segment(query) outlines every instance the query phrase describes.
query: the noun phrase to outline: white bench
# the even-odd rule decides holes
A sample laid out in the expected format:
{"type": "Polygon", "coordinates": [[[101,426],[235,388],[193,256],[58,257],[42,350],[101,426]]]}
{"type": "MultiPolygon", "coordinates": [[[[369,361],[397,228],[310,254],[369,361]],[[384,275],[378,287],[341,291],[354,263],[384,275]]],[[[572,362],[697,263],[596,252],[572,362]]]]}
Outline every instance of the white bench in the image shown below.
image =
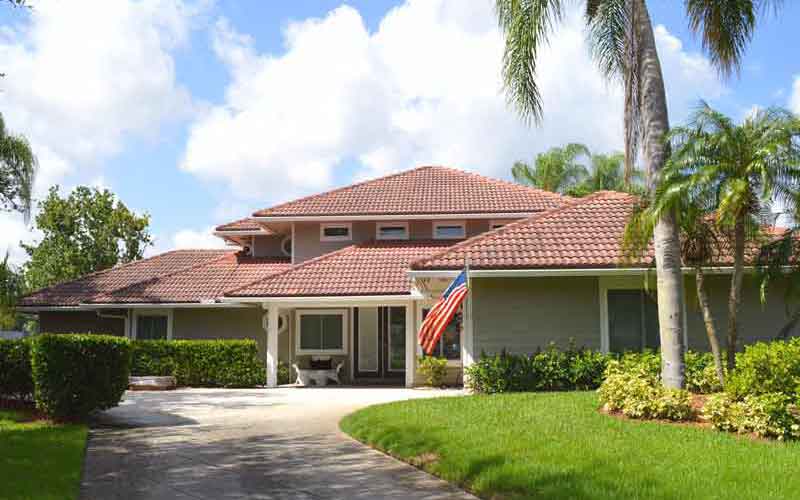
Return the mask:
{"type": "Polygon", "coordinates": [[[332,380],[341,385],[339,373],[342,368],[344,363],[340,362],[335,369],[301,369],[295,364],[292,365],[297,374],[296,384],[300,386],[309,386],[313,380],[315,386],[325,386],[328,384],[328,380],[332,380]]]}

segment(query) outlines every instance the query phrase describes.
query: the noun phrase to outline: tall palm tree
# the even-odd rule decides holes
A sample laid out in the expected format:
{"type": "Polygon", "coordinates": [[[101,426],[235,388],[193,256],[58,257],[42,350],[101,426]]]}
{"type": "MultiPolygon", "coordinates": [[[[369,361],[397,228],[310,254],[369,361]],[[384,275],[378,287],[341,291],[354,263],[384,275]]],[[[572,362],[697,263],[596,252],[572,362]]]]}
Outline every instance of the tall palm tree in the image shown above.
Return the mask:
{"type": "MultiPolygon", "coordinates": [[[[624,89],[624,117],[626,172],[632,172],[640,148],[646,169],[648,186],[652,186],[669,156],[669,145],[664,139],[669,127],[664,81],[646,0],[586,0],[586,20],[593,54],[599,67],[609,79],[619,81],[624,89]]],[[[538,50],[546,44],[555,24],[563,18],[567,0],[495,0],[499,24],[505,35],[505,47],[502,72],[508,100],[526,120],[540,121],[542,116],[542,100],[536,80],[538,50]]],[[[662,379],[667,387],[682,387],[684,383],[683,344],[684,303],[678,227],[673,213],[665,213],[654,229],[662,361],[662,379]]],[[[703,46],[720,72],[727,75],[739,69],[744,51],[755,29],[758,10],[781,5],[782,0],[683,0],[690,28],[701,37],[703,46]]]]}
{"type": "Polygon", "coordinates": [[[10,134],[6,128],[2,115],[0,113],[0,208],[20,211],[25,215],[26,223],[30,215],[31,207],[31,197],[33,184],[37,163],[36,159],[28,142],[24,137],[10,134]]]}
{"type": "Polygon", "coordinates": [[[537,155],[533,167],[521,161],[515,162],[512,168],[512,175],[517,182],[553,192],[563,192],[583,180],[588,174],[586,167],[577,161],[581,156],[590,157],[589,149],[585,145],[574,143],[561,147],[554,147],[543,153],[537,155]]]}
{"type": "Polygon", "coordinates": [[[720,232],[727,235],[733,252],[733,270],[728,303],[727,358],[728,368],[733,370],[738,337],[738,312],[741,299],[746,243],[768,238],[760,233],[765,224],[765,213],[770,215],[772,206],[778,205],[794,214],[800,209],[800,118],[787,110],[779,108],[756,110],[738,125],[726,116],[703,103],[695,113],[689,126],[676,128],[671,133],[675,150],[671,164],[664,172],[658,192],[663,199],[695,198],[712,200],[716,208],[716,221],[720,232]]]}

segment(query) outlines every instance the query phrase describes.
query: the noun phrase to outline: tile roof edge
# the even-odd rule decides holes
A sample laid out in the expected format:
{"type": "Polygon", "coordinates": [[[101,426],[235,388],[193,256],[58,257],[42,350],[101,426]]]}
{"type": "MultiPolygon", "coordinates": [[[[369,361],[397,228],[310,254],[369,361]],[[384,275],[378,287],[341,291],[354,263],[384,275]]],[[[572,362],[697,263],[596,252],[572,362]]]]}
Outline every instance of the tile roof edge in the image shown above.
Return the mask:
{"type": "Polygon", "coordinates": [[[428,257],[415,261],[410,264],[410,269],[414,270],[419,269],[427,262],[436,260],[450,253],[472,245],[488,237],[499,235],[513,228],[544,219],[557,213],[574,207],[595,199],[605,197],[610,193],[618,193],[613,191],[597,191],[586,196],[578,198],[573,198],[568,202],[560,206],[547,210],[541,212],[527,218],[512,222],[497,229],[488,231],[474,236],[454,245],[449,247],[443,251],[428,257]]]}
{"type": "Polygon", "coordinates": [[[346,253],[366,242],[360,242],[351,244],[340,249],[329,252],[292,266],[287,269],[266,277],[263,277],[238,287],[229,290],[225,290],[222,292],[222,296],[233,296],[231,294],[266,280],[274,279],[307,266],[327,259],[340,254],[346,253]]]}
{"type": "Polygon", "coordinates": [[[90,304],[103,303],[112,303],[109,301],[99,301],[95,299],[104,297],[111,298],[112,295],[122,291],[128,289],[145,284],[156,283],[164,279],[170,278],[179,274],[215,263],[228,257],[232,254],[238,253],[238,251],[224,253],[218,256],[202,262],[180,268],[166,274],[155,276],[132,283],[121,287],[115,288],[95,297],[94,299],[86,302],[90,304]]]}
{"type": "Polygon", "coordinates": [[[108,268],[95,271],[82,275],[73,279],[64,281],[40,288],[22,296],[20,299],[21,300],[39,293],[56,287],[83,280],[88,278],[105,274],[117,270],[129,267],[129,266],[153,260],[172,254],[177,253],[199,251],[217,251],[221,252],[226,250],[218,249],[173,249],[148,257],[113,266],[108,268]]]}

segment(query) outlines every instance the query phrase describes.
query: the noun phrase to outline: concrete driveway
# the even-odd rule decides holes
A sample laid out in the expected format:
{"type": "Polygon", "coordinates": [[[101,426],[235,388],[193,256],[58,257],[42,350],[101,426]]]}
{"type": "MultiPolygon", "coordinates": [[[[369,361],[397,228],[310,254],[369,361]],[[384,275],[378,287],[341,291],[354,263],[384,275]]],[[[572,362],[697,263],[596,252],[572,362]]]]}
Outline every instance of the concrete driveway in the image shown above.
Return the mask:
{"type": "Polygon", "coordinates": [[[87,499],[336,499],[411,498],[430,499],[475,498],[438,479],[354,441],[339,431],[338,422],[342,416],[367,405],[413,398],[458,395],[458,391],[433,391],[386,388],[280,388],[247,390],[191,389],[166,392],[128,392],[120,406],[101,414],[90,433],[80,497],[87,499]]]}

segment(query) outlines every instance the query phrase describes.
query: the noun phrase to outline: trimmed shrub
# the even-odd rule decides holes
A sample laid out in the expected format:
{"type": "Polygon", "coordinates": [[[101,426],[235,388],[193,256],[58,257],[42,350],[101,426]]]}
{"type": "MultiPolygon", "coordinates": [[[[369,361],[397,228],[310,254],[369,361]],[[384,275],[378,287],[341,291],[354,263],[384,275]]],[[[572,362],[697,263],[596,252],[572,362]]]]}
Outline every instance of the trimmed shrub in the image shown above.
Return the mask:
{"type": "Polygon", "coordinates": [[[446,376],[447,366],[447,360],[443,358],[428,356],[419,357],[419,370],[425,380],[427,385],[434,387],[439,387],[443,385],[446,376]]]}
{"type": "Polygon", "coordinates": [[[30,339],[4,340],[0,338],[0,397],[8,397],[27,400],[32,399],[34,390],[30,360],[30,339]]]}
{"type": "Polygon", "coordinates": [[[484,393],[540,391],[588,390],[597,388],[602,381],[607,362],[613,357],[588,349],[577,349],[572,346],[567,350],[560,350],[552,343],[547,349],[530,356],[510,354],[504,351],[491,356],[483,354],[478,361],[466,369],[466,375],[473,390],[484,393]]]}
{"type": "Polygon", "coordinates": [[[259,357],[256,341],[249,339],[229,340],[141,340],[133,342],[133,367],[132,374],[136,376],[175,376],[178,385],[204,387],[252,387],[264,384],[266,379],[265,366],[259,357]]]}
{"type": "Polygon", "coordinates": [[[85,334],[44,334],[36,337],[31,346],[31,362],[34,385],[34,392],[37,408],[52,418],[59,420],[85,419],[91,412],[117,406],[129,383],[131,356],[130,342],[124,338],[103,335],[85,334]]]}
{"type": "Polygon", "coordinates": [[[715,429],[728,432],[751,433],[763,438],[776,438],[780,440],[796,439],[800,438],[800,412],[790,397],[782,393],[767,393],[756,395],[749,395],[739,402],[728,394],[722,393],[710,396],[703,407],[702,417],[713,425],[715,429]]]}
{"type": "Polygon", "coordinates": [[[652,368],[645,363],[635,366],[627,365],[621,361],[612,360],[608,364],[605,379],[598,391],[600,401],[609,411],[618,411],[631,418],[642,419],[664,419],[678,421],[691,419],[694,413],[691,406],[691,396],[688,391],[675,389],[668,389],[662,386],[659,379],[652,374],[652,368]]]}
{"type": "Polygon", "coordinates": [[[798,398],[798,389],[800,389],[800,338],[793,338],[786,341],[779,340],[770,342],[760,342],[746,346],[744,351],[737,356],[737,368],[728,378],[726,389],[734,399],[740,400],[750,395],[758,395],[772,393],[780,393],[786,395],[796,402],[798,398]]]}
{"type": "MultiPolygon", "coordinates": [[[[716,375],[712,353],[687,351],[684,359],[685,365],[686,388],[690,393],[707,394],[721,391],[722,387],[716,375]]],[[[615,369],[621,372],[634,371],[644,373],[649,377],[660,380],[661,368],[661,358],[659,350],[646,350],[642,352],[630,352],[622,355],[615,369]]]]}

